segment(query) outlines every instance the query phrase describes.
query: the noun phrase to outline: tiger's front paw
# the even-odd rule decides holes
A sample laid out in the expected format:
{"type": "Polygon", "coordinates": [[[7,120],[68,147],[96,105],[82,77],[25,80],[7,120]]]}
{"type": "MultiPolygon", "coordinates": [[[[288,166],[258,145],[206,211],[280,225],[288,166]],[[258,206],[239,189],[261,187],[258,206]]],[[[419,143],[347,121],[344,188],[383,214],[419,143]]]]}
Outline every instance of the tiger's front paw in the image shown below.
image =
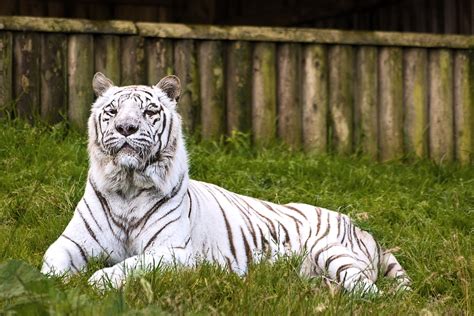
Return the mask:
{"type": "Polygon", "coordinates": [[[124,285],[126,276],[121,267],[113,266],[112,267],[101,269],[97,271],[89,278],[88,283],[95,287],[97,289],[101,291],[112,288],[116,289],[120,288],[124,285]]]}

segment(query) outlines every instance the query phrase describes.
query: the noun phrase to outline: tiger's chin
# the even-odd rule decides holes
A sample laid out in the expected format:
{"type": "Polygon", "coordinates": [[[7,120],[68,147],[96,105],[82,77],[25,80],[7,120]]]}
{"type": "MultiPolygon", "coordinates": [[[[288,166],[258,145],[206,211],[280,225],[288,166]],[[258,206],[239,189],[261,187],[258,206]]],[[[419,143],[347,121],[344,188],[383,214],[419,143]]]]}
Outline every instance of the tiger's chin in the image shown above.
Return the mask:
{"type": "Polygon", "coordinates": [[[137,169],[141,166],[142,160],[137,152],[130,146],[125,146],[115,155],[114,160],[115,164],[126,169],[137,169]]]}

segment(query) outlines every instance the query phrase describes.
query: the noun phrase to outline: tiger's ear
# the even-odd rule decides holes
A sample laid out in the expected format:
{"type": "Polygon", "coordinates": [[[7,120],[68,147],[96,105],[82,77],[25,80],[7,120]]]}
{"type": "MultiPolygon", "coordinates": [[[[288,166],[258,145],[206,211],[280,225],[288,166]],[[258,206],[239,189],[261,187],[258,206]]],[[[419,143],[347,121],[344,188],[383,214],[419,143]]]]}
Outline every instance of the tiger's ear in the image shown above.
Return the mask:
{"type": "Polygon", "coordinates": [[[97,97],[98,97],[104,94],[108,89],[114,85],[112,81],[103,74],[101,72],[97,72],[94,76],[93,78],[92,85],[94,91],[97,97]]]}
{"type": "Polygon", "coordinates": [[[173,75],[163,77],[156,86],[156,87],[160,88],[169,98],[173,100],[178,101],[181,91],[181,86],[180,81],[178,77],[173,75]]]}

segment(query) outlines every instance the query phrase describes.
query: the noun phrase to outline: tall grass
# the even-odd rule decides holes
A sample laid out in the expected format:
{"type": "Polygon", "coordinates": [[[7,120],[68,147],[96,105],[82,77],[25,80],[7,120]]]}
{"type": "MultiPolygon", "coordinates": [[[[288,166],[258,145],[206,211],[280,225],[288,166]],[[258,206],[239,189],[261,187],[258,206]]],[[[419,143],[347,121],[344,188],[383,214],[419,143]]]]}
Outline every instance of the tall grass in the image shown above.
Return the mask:
{"type": "MultiPolygon", "coordinates": [[[[375,298],[355,298],[327,285],[319,278],[309,280],[298,277],[298,258],[284,258],[273,265],[263,263],[252,266],[248,274],[243,278],[211,264],[204,264],[195,269],[170,268],[153,272],[129,282],[124,289],[98,293],[86,284],[93,270],[102,266],[100,262],[91,264],[89,271],[68,280],[46,279],[37,272],[43,253],[64,229],[84,188],[88,162],[85,136],[60,125],[53,127],[32,127],[19,121],[0,121],[0,237],[0,312],[16,311],[21,313],[136,314],[316,314],[395,314],[427,313],[472,314],[472,292],[474,217],[474,168],[470,166],[446,165],[440,166],[428,161],[410,160],[379,164],[360,157],[338,157],[330,155],[308,155],[289,151],[278,144],[269,149],[252,150],[246,138],[238,135],[224,141],[206,144],[189,141],[192,178],[217,184],[239,193],[282,203],[293,201],[304,202],[336,210],[350,215],[363,228],[369,231],[387,248],[395,249],[397,257],[413,280],[413,291],[399,295],[386,294],[375,298]]],[[[378,283],[384,292],[390,292],[390,284],[386,279],[378,283]]]]}

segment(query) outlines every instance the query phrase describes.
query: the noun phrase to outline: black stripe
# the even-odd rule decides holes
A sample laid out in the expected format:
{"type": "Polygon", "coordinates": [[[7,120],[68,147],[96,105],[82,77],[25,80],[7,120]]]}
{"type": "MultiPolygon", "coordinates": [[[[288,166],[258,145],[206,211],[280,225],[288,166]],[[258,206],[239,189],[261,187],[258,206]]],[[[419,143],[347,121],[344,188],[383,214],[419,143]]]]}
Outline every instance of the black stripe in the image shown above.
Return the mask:
{"type": "Polygon", "coordinates": [[[339,259],[339,258],[348,257],[353,259],[353,256],[352,256],[348,254],[343,253],[341,254],[333,255],[328,258],[325,263],[325,269],[328,270],[330,265],[332,262],[333,261],[339,259]]]}
{"type": "Polygon", "coordinates": [[[188,200],[189,198],[189,203],[188,218],[192,217],[191,216],[192,206],[192,201],[191,196],[189,190],[187,190],[188,200]]]}
{"type": "Polygon", "coordinates": [[[172,220],[167,223],[150,238],[152,239],[149,240],[144,248],[145,251],[150,245],[164,229],[169,225],[175,222],[180,219],[180,217],[176,217],[178,218],[172,220]]]}
{"type": "Polygon", "coordinates": [[[342,217],[341,213],[338,213],[337,216],[337,231],[336,238],[339,238],[341,225],[341,217],[342,217]]]}
{"type": "Polygon", "coordinates": [[[241,232],[243,241],[244,242],[245,252],[247,260],[247,265],[249,264],[252,259],[252,253],[247,239],[243,231],[242,227],[240,228],[241,232]]]}
{"type": "Polygon", "coordinates": [[[237,203],[237,198],[241,198],[239,196],[235,194],[231,194],[231,193],[219,187],[215,187],[229,202],[230,203],[239,209],[240,213],[243,217],[246,225],[252,237],[254,244],[254,246],[257,246],[257,241],[255,232],[252,221],[247,213],[245,209],[244,210],[238,201],[237,203]]]}
{"type": "Polygon", "coordinates": [[[75,272],[79,272],[80,271],[78,267],[74,264],[72,255],[71,254],[69,250],[67,249],[65,249],[67,254],[68,254],[69,260],[69,265],[77,271],[75,272]]]}
{"type": "Polygon", "coordinates": [[[145,213],[145,215],[140,218],[137,222],[133,223],[130,224],[128,230],[130,231],[135,229],[140,225],[142,225],[142,229],[144,227],[150,218],[156,210],[157,210],[163,205],[170,200],[179,193],[180,190],[182,186],[184,178],[184,173],[183,173],[180,178],[178,183],[172,190],[169,194],[165,196],[153,205],[150,209],[150,210],[145,213]]]}
{"type": "MultiPolygon", "coordinates": [[[[306,215],[300,210],[294,207],[290,206],[287,204],[283,205],[280,206],[282,206],[289,209],[294,211],[298,213],[303,217],[306,219],[307,219],[306,215]]],[[[301,220],[300,223],[302,223],[301,220]]]]}
{"type": "Polygon", "coordinates": [[[386,270],[384,274],[384,277],[386,277],[390,272],[397,264],[396,263],[392,263],[388,265],[386,270]]]}
{"type": "MultiPolygon", "coordinates": [[[[312,249],[311,247],[310,253],[312,252],[314,248],[320,240],[321,240],[329,234],[331,226],[330,225],[330,217],[328,213],[327,215],[327,226],[325,232],[317,239],[316,240],[313,244],[312,249]]],[[[319,230],[319,225],[320,223],[318,221],[318,228],[319,230]]]]}
{"type": "Polygon", "coordinates": [[[348,269],[354,266],[351,264],[346,264],[341,266],[337,269],[336,274],[336,280],[337,282],[341,282],[340,275],[342,272],[343,271],[348,269]]]}
{"type": "MultiPolygon", "coordinates": [[[[184,200],[185,196],[183,194],[183,197],[180,202],[177,206],[170,210],[165,214],[163,215],[159,218],[153,222],[152,226],[156,223],[157,223],[175,211],[181,206],[184,200]]],[[[139,232],[136,235],[137,238],[141,233],[145,226],[146,225],[143,225],[139,232]]],[[[178,216],[181,217],[181,215],[178,216]]]]}
{"type": "Polygon", "coordinates": [[[165,148],[168,147],[168,146],[170,139],[172,131],[173,125],[173,116],[171,116],[170,121],[170,126],[168,132],[167,141],[165,147],[165,148]]]}
{"type": "Polygon", "coordinates": [[[80,211],[79,207],[77,210],[77,211],[83,222],[90,236],[100,245],[100,244],[97,239],[95,234],[91,228],[89,224],[84,217],[80,211]]]}
{"type": "Polygon", "coordinates": [[[101,205],[107,220],[108,224],[109,227],[114,236],[117,238],[117,233],[113,230],[109,219],[112,219],[112,222],[119,228],[125,231],[125,227],[115,219],[111,211],[107,201],[105,198],[97,188],[94,183],[90,180],[90,183],[101,205]]]}
{"type": "Polygon", "coordinates": [[[224,210],[221,205],[217,199],[208,187],[205,188],[209,191],[209,194],[213,197],[220,209],[225,222],[226,227],[228,236],[228,240],[230,247],[231,252],[234,258],[238,265],[238,259],[237,259],[235,246],[233,242],[233,237],[232,230],[224,210]]]}
{"type": "Polygon", "coordinates": [[[94,221],[99,230],[102,231],[102,227],[101,227],[96,219],[93,214],[90,207],[87,202],[85,198],[83,200],[90,215],[94,221]]]}
{"type": "Polygon", "coordinates": [[[69,237],[63,234],[61,236],[72,242],[79,250],[82,257],[85,262],[88,263],[87,257],[85,252],[83,248],[75,241],[69,237]]]}

